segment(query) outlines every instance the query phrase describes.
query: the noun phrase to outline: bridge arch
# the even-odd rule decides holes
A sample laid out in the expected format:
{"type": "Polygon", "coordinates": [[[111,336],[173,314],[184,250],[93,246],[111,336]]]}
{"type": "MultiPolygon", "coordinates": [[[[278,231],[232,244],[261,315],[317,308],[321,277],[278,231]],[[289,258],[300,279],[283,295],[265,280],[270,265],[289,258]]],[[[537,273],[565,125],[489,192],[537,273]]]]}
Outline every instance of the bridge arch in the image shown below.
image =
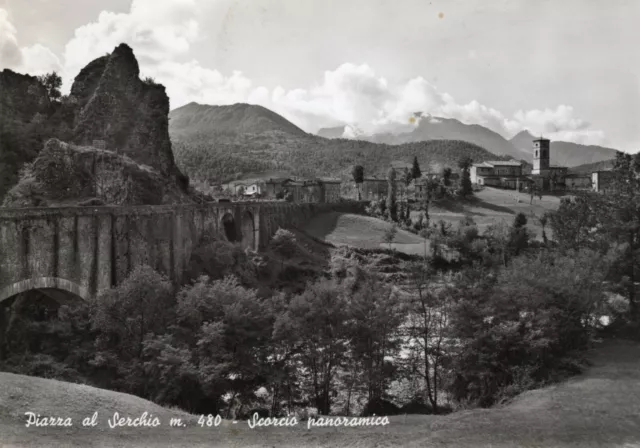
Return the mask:
{"type": "Polygon", "coordinates": [[[237,233],[235,220],[232,213],[228,212],[225,212],[221,219],[222,232],[226,238],[230,242],[236,242],[240,240],[237,233]]]}
{"type": "Polygon", "coordinates": [[[256,228],[255,223],[254,216],[249,210],[245,210],[242,214],[241,221],[241,233],[242,237],[241,240],[243,249],[249,248],[254,250],[256,249],[255,238],[255,230],[256,228]]]}
{"type": "Polygon", "coordinates": [[[18,294],[33,290],[53,290],[64,291],[73,295],[85,301],[89,300],[91,296],[87,288],[65,279],[54,277],[39,277],[24,280],[12,284],[0,289],[0,303],[18,294]]]}

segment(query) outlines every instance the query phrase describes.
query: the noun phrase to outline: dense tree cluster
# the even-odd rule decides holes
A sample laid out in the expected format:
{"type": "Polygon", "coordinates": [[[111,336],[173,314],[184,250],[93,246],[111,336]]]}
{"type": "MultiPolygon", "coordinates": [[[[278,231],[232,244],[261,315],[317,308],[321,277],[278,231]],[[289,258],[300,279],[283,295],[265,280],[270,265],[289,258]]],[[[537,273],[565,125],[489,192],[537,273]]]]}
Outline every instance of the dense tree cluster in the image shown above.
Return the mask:
{"type": "Polygon", "coordinates": [[[20,171],[25,164],[34,160],[46,140],[53,137],[67,140],[70,136],[74,113],[67,97],[62,97],[60,92],[61,78],[54,72],[36,78],[10,73],[4,75],[8,78],[0,81],[1,90],[0,99],[0,202],[8,190],[18,182],[20,171]],[[20,81],[12,81],[14,76],[20,81]]]}

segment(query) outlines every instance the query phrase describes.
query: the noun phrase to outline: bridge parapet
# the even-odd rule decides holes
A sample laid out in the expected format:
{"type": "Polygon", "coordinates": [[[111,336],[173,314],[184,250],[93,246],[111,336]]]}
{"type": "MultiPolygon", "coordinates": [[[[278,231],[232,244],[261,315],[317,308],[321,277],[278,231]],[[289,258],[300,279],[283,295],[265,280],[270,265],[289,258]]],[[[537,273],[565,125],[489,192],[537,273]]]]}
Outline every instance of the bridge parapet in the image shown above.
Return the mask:
{"type": "Polygon", "coordinates": [[[181,281],[194,248],[205,234],[213,233],[253,249],[263,248],[279,227],[300,226],[317,214],[332,210],[359,212],[364,208],[362,203],[328,204],[273,202],[230,202],[220,203],[119,207],[106,206],[0,209],[0,302],[16,291],[21,292],[31,284],[34,288],[61,288],[85,298],[120,283],[134,267],[145,264],[161,272],[177,283],[181,281]]]}

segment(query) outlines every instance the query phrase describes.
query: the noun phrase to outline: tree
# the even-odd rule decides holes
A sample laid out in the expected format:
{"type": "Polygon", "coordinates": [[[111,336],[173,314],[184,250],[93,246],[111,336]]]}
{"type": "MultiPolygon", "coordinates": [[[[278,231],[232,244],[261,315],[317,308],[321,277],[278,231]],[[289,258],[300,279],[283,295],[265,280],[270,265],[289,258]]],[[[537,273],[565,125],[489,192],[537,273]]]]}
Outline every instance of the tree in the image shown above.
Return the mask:
{"type": "Polygon", "coordinates": [[[284,267],[284,260],[292,257],[298,252],[298,245],[294,234],[288,230],[279,228],[269,243],[270,248],[281,257],[281,272],[284,267]]]}
{"type": "Polygon", "coordinates": [[[631,321],[636,324],[640,324],[640,301],[637,296],[636,285],[640,263],[640,155],[618,152],[607,190],[604,194],[593,194],[589,195],[592,213],[596,215],[596,228],[599,232],[591,232],[591,234],[604,234],[610,243],[619,244],[623,249],[622,253],[616,263],[616,273],[614,277],[625,290],[629,304],[629,316],[631,321]]]}
{"type": "Polygon", "coordinates": [[[513,255],[518,256],[522,250],[526,249],[528,245],[529,235],[527,228],[526,229],[527,220],[526,216],[522,213],[518,213],[514,219],[513,227],[512,228],[510,234],[509,246],[513,255]]]}
{"type": "Polygon", "coordinates": [[[452,172],[451,168],[445,167],[442,172],[442,178],[444,186],[450,186],[451,184],[451,178],[452,172]]]}
{"type": "Polygon", "coordinates": [[[396,360],[400,352],[402,339],[399,329],[405,319],[406,311],[402,298],[390,286],[381,282],[377,277],[366,272],[360,268],[356,267],[359,272],[353,274],[353,281],[345,280],[344,285],[346,294],[349,298],[349,307],[348,312],[352,322],[349,328],[350,336],[350,354],[362,383],[366,385],[367,402],[382,398],[395,371],[397,361],[390,361],[389,358],[396,360]]]}
{"type": "Polygon", "coordinates": [[[424,382],[426,397],[435,413],[438,414],[439,394],[444,388],[445,365],[448,355],[447,339],[448,323],[451,312],[452,302],[447,290],[445,278],[434,278],[426,264],[418,262],[411,265],[409,271],[409,278],[412,292],[408,322],[406,327],[408,339],[405,347],[409,355],[409,370],[416,373],[424,382]]]}
{"type": "Polygon", "coordinates": [[[90,362],[92,367],[101,370],[104,374],[103,378],[110,382],[113,387],[121,388],[130,393],[148,397],[147,379],[144,370],[144,350],[146,341],[165,333],[167,328],[174,320],[175,301],[171,282],[148,266],[141,266],[134,269],[128,278],[117,287],[104,291],[93,301],[91,315],[92,328],[98,333],[95,343],[93,358],[90,362]]]}
{"type": "Polygon", "coordinates": [[[518,213],[514,219],[514,223],[513,225],[515,229],[521,228],[527,225],[527,219],[524,213],[518,213]]]}
{"type": "Polygon", "coordinates": [[[355,165],[352,169],[352,174],[354,182],[355,182],[358,194],[358,200],[361,200],[360,185],[363,183],[364,179],[364,170],[363,166],[359,165],[355,165]]]}
{"type": "Polygon", "coordinates": [[[404,199],[408,204],[408,197],[409,187],[411,183],[414,179],[412,175],[412,171],[408,170],[404,170],[404,175],[402,180],[404,184],[404,199]]]}
{"type": "Polygon", "coordinates": [[[549,214],[545,212],[539,219],[542,229],[542,235],[543,241],[545,245],[548,243],[548,239],[546,233],[546,227],[548,223],[549,218],[549,214]]]}
{"type": "Polygon", "coordinates": [[[389,168],[387,175],[388,185],[388,191],[386,204],[386,208],[389,214],[390,219],[396,223],[398,219],[397,214],[396,187],[397,189],[396,180],[396,172],[393,168],[389,168]]]}
{"type": "Polygon", "coordinates": [[[297,346],[296,358],[300,364],[298,379],[309,393],[319,414],[328,416],[331,411],[331,404],[337,371],[345,362],[348,352],[348,343],[350,336],[348,302],[341,285],[332,280],[323,279],[308,286],[303,293],[292,298],[286,312],[276,318],[273,336],[276,341],[297,346]]]}
{"type": "Polygon", "coordinates": [[[470,174],[470,169],[473,162],[471,158],[466,156],[459,160],[458,165],[462,172],[461,185],[460,189],[460,193],[464,198],[472,194],[473,194],[471,181],[470,174]]]}
{"type": "Polygon", "coordinates": [[[417,156],[414,156],[412,169],[411,170],[411,177],[412,179],[416,179],[420,178],[422,174],[419,163],[418,162],[417,156]]]}
{"type": "Polygon", "coordinates": [[[59,100],[61,97],[61,93],[60,89],[62,85],[62,78],[54,71],[38,77],[39,82],[45,87],[48,99],[50,103],[59,100]]]}
{"type": "Polygon", "coordinates": [[[489,406],[501,400],[545,382],[567,369],[575,369],[574,354],[588,348],[597,327],[603,300],[603,281],[610,265],[610,257],[588,250],[563,254],[550,251],[515,258],[495,276],[473,268],[464,272],[462,278],[456,281],[455,302],[450,321],[450,336],[456,343],[451,354],[453,377],[449,389],[454,399],[489,406]]]}
{"type": "Polygon", "coordinates": [[[549,223],[552,230],[554,238],[564,250],[583,248],[589,247],[595,248],[600,240],[602,235],[591,230],[599,227],[599,221],[598,217],[601,212],[605,212],[613,217],[616,214],[610,210],[607,211],[605,206],[599,207],[599,198],[594,195],[584,194],[580,194],[572,197],[566,197],[561,199],[558,210],[549,212],[549,223]]]}
{"type": "Polygon", "coordinates": [[[195,364],[198,378],[204,392],[217,404],[223,394],[230,393],[234,395],[251,393],[263,384],[265,375],[264,352],[273,328],[268,303],[258,297],[255,290],[247,289],[240,285],[235,277],[229,276],[222,280],[210,281],[209,277],[203,276],[191,284],[182,288],[178,294],[177,307],[178,321],[183,330],[179,333],[194,354],[195,364]]]}
{"type": "Polygon", "coordinates": [[[397,234],[397,226],[395,223],[389,227],[385,232],[383,235],[383,242],[388,244],[389,245],[389,249],[391,249],[391,245],[393,242],[397,234]]]}

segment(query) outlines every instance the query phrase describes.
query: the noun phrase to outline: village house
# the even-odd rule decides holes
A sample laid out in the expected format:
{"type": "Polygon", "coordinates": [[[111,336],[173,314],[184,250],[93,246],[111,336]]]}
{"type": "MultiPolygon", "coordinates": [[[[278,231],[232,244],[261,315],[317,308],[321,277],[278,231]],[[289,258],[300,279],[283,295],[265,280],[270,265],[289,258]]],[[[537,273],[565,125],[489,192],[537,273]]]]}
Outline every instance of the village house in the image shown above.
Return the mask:
{"type": "Polygon", "coordinates": [[[523,177],[522,168],[522,162],[511,160],[509,161],[488,161],[471,165],[470,173],[471,182],[478,185],[483,185],[500,187],[504,188],[519,189],[523,177]]]}
{"type": "Polygon", "coordinates": [[[381,198],[386,198],[388,191],[388,182],[386,178],[372,177],[365,177],[362,184],[359,185],[360,191],[361,199],[365,201],[369,201],[378,200],[381,198]]]}
{"type": "Polygon", "coordinates": [[[592,177],[590,174],[576,173],[570,173],[565,176],[565,186],[567,190],[588,190],[592,189],[592,177]]]}
{"type": "Polygon", "coordinates": [[[247,197],[260,197],[262,189],[260,183],[247,183],[249,184],[241,183],[235,183],[234,186],[235,193],[247,197]]]}
{"type": "Polygon", "coordinates": [[[289,178],[270,178],[265,181],[265,186],[264,193],[265,197],[276,198],[279,194],[284,192],[285,186],[286,183],[292,179],[289,178]]]}
{"type": "Polygon", "coordinates": [[[341,188],[342,180],[335,178],[319,178],[322,188],[323,196],[319,202],[338,202],[341,196],[341,188]]]}
{"type": "Polygon", "coordinates": [[[303,179],[281,178],[271,178],[265,181],[264,196],[273,199],[284,198],[287,194],[291,193],[293,202],[337,202],[340,198],[341,180],[333,178],[323,178],[307,180],[303,179]]]}

